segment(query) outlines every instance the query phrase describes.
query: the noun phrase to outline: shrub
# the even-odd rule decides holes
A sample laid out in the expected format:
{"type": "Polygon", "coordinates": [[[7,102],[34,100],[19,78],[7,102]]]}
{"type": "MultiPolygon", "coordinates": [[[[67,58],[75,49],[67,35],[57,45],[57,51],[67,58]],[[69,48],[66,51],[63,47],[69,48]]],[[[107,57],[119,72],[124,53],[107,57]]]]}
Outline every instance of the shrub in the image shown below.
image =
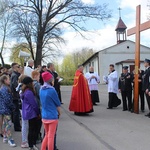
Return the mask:
{"type": "Polygon", "coordinates": [[[73,85],[73,83],[74,79],[66,78],[65,77],[63,81],[61,81],[61,85],[73,85]]]}

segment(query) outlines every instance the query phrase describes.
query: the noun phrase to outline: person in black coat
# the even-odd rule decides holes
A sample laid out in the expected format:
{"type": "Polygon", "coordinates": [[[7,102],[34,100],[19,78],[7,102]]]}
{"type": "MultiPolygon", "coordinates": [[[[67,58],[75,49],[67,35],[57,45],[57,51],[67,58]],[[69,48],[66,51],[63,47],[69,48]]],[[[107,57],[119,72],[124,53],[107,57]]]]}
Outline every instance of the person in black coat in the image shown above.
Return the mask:
{"type": "Polygon", "coordinates": [[[144,95],[144,91],[142,87],[142,77],[144,74],[144,70],[140,70],[139,77],[139,81],[138,79],[139,83],[139,94],[141,102],[141,107],[140,107],[142,112],[144,112],[145,108],[145,102],[144,95]]]}
{"type": "Polygon", "coordinates": [[[43,74],[46,70],[47,71],[46,65],[43,65],[41,68],[40,73],[40,77],[39,81],[42,86],[44,82],[42,76],[42,72],[43,74]]]}
{"type": "Polygon", "coordinates": [[[119,90],[121,93],[123,104],[123,111],[129,110],[130,112],[132,109],[132,82],[133,78],[132,76],[128,71],[128,66],[124,66],[123,68],[123,72],[120,77],[119,80],[119,90]],[[128,101],[128,107],[127,104],[127,99],[128,101]]]}
{"type": "Polygon", "coordinates": [[[145,93],[148,106],[149,110],[149,113],[144,116],[150,117],[150,96],[148,94],[150,86],[150,60],[149,59],[145,59],[144,64],[144,65],[146,69],[144,72],[144,73],[142,77],[142,88],[145,93]]]}
{"type": "Polygon", "coordinates": [[[58,96],[60,100],[61,104],[63,104],[62,101],[61,97],[60,84],[59,80],[60,78],[55,70],[54,64],[52,63],[48,63],[47,66],[47,71],[51,73],[53,75],[54,79],[54,87],[56,91],[58,94],[58,96]]]}
{"type": "Polygon", "coordinates": [[[21,131],[20,119],[20,115],[19,106],[20,96],[18,91],[16,91],[16,87],[18,86],[18,79],[20,75],[19,70],[20,66],[16,63],[12,63],[12,66],[11,64],[13,71],[11,75],[10,82],[10,86],[13,98],[13,102],[15,106],[15,110],[13,112],[13,116],[14,130],[17,131],[21,131]]]}

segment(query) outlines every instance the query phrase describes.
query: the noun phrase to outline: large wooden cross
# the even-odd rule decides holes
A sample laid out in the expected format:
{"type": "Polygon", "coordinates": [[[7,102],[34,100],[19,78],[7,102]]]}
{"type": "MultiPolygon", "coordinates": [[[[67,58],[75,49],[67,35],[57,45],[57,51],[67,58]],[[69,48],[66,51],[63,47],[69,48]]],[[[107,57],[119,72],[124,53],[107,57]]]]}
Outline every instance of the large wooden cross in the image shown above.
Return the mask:
{"type": "Polygon", "coordinates": [[[150,21],[148,21],[144,23],[140,24],[141,20],[141,5],[138,5],[136,8],[136,26],[128,30],[127,31],[127,35],[129,36],[134,34],[136,35],[135,50],[135,72],[134,87],[134,112],[138,114],[139,112],[139,90],[138,75],[139,70],[140,66],[140,32],[146,30],[150,28],[150,21]]]}

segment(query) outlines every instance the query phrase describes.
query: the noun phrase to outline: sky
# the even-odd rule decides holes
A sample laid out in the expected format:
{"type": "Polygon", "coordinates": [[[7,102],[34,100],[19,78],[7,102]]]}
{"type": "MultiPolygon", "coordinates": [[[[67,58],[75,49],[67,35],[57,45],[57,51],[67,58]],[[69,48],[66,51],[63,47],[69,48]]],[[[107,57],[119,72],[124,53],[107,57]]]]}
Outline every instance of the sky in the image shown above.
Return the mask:
{"type": "MultiPolygon", "coordinates": [[[[96,51],[99,51],[106,48],[116,44],[116,34],[115,29],[119,19],[119,11],[118,9],[120,6],[121,10],[121,17],[128,29],[135,26],[136,20],[136,7],[137,5],[141,5],[141,23],[146,22],[148,17],[148,14],[150,14],[150,9],[149,11],[148,3],[150,6],[150,0],[99,0],[82,0],[84,3],[89,4],[99,4],[108,3],[108,8],[112,10],[112,17],[108,20],[103,22],[94,20],[95,21],[90,20],[86,25],[86,26],[90,32],[84,33],[84,34],[87,39],[82,38],[80,35],[75,32],[71,30],[66,31],[62,37],[66,40],[66,44],[65,45],[61,45],[61,51],[62,49],[64,55],[72,52],[73,51],[79,50],[83,48],[92,48],[96,51]]],[[[150,30],[146,30],[146,31],[141,32],[141,44],[145,45],[150,47],[150,39],[149,41],[150,30]]],[[[131,35],[133,36],[128,36],[127,39],[130,40],[135,41],[135,35],[131,35]]]]}
{"type": "MultiPolygon", "coordinates": [[[[116,44],[116,34],[115,29],[119,19],[119,11],[118,9],[120,6],[121,10],[121,17],[128,29],[135,26],[136,20],[136,7],[137,5],[141,5],[141,23],[142,23],[148,20],[147,18],[150,13],[150,7],[146,6],[149,4],[150,6],[150,0],[99,0],[80,0],[86,4],[91,4],[89,5],[108,3],[108,9],[112,10],[112,17],[108,20],[101,22],[103,21],[89,20],[85,25],[84,23],[85,27],[90,31],[82,34],[87,38],[85,39],[82,37],[77,33],[69,28],[67,28],[62,36],[65,40],[67,44],[61,44],[60,48],[62,52],[62,57],[70,53],[75,51],[80,50],[83,48],[91,48],[96,51],[99,51],[116,44]]],[[[150,30],[145,30],[147,31],[141,32],[141,44],[145,45],[150,47],[150,39],[149,41],[150,30]]],[[[4,59],[8,62],[9,62],[8,52],[4,54],[4,59]]],[[[135,35],[130,36],[126,38],[129,40],[135,41],[135,35]]],[[[17,41],[12,41],[12,45],[17,41]]]]}

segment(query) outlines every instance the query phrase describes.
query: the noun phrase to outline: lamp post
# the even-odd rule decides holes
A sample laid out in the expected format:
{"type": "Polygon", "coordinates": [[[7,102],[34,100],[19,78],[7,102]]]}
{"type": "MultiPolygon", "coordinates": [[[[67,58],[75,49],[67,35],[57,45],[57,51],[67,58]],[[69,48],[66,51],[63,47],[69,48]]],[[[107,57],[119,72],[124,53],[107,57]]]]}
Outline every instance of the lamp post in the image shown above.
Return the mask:
{"type": "Polygon", "coordinates": [[[29,60],[30,56],[30,54],[21,50],[20,51],[18,57],[23,58],[24,62],[24,66],[26,66],[26,62],[29,60]]]}

